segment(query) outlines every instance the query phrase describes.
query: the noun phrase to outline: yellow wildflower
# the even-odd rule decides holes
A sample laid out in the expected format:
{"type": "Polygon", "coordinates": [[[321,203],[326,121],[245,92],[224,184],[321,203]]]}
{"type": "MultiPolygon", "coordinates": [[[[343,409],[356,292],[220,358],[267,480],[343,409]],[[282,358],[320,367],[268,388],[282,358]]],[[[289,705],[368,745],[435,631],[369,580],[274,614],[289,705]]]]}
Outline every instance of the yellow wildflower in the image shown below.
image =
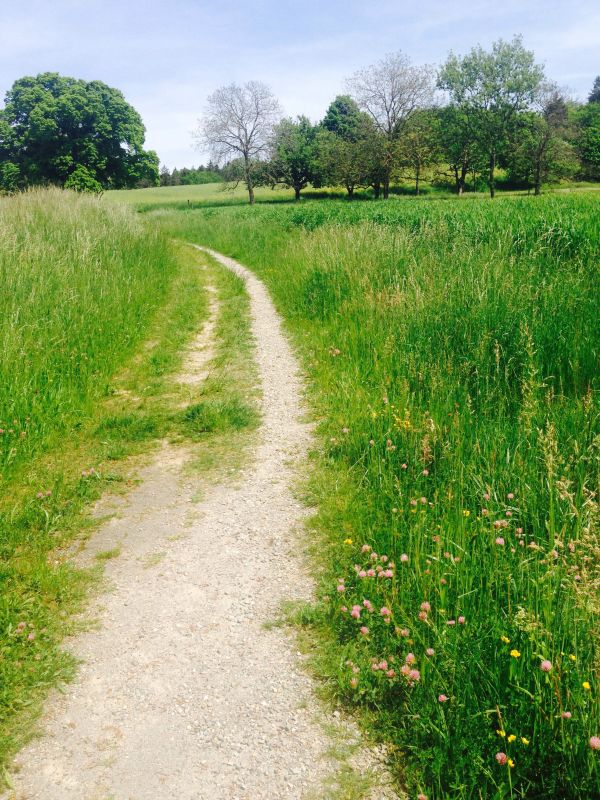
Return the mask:
{"type": "Polygon", "coordinates": [[[510,758],[508,760],[508,764],[510,768],[514,768],[515,764],[514,760],[510,758]]]}
{"type": "Polygon", "coordinates": [[[344,544],[348,545],[352,545],[353,544],[353,540],[350,538],[348,538],[344,540],[344,544]]]}
{"type": "Polygon", "coordinates": [[[520,658],[521,654],[517,649],[514,649],[510,651],[510,656],[516,658],[520,658]]]}
{"type": "Polygon", "coordinates": [[[468,510],[463,510],[463,512],[462,512],[464,517],[469,517],[471,512],[468,510]]]}
{"type": "Polygon", "coordinates": [[[497,729],[496,732],[500,737],[504,738],[506,735],[505,731],[503,730],[497,729]]]}
{"type": "Polygon", "coordinates": [[[587,691],[589,691],[591,690],[591,686],[589,682],[588,681],[584,681],[582,684],[583,688],[587,691]]]}
{"type": "Polygon", "coordinates": [[[574,662],[576,661],[576,656],[574,654],[570,654],[569,657],[570,660],[574,662]]]}
{"type": "Polygon", "coordinates": [[[510,743],[514,742],[516,739],[517,738],[516,735],[512,734],[507,737],[507,741],[510,743]]]}
{"type": "Polygon", "coordinates": [[[529,741],[526,737],[521,737],[521,740],[523,744],[527,746],[530,742],[529,741]]]}
{"type": "Polygon", "coordinates": [[[507,644],[510,643],[510,639],[509,638],[505,636],[501,636],[501,641],[507,644]]]}

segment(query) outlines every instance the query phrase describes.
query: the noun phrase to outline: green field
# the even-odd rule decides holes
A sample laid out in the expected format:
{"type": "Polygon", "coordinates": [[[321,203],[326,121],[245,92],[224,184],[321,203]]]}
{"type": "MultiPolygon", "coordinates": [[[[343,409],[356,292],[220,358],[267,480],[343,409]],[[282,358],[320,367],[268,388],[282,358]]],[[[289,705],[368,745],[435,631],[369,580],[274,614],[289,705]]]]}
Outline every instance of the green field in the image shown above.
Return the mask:
{"type": "MultiPolygon", "coordinates": [[[[394,773],[414,797],[420,791],[432,798],[591,798],[598,794],[598,765],[589,739],[600,734],[598,618],[600,590],[598,519],[600,300],[600,200],[594,191],[538,197],[393,198],[385,203],[329,199],[288,202],[291,192],[260,190],[256,207],[246,206],[241,188],[231,195],[212,185],[108,193],[99,199],[46,190],[0,200],[0,271],[3,281],[0,462],[3,595],[0,605],[0,759],[19,743],[15,725],[47,688],[71,673],[72,665],[59,649],[70,612],[81,602],[87,580],[65,557],[53,558],[82,525],[81,509],[120,477],[116,463],[148,443],[170,434],[196,438],[209,424],[218,431],[225,410],[240,407],[236,384],[239,368],[224,357],[202,404],[182,417],[165,399],[181,348],[206,313],[202,279],[185,241],[208,245],[249,265],[265,281],[284,319],[304,368],[317,439],[303,490],[315,514],[309,525],[317,601],[294,614],[307,631],[314,666],[330,695],[358,711],[370,733],[391,745],[394,773]]],[[[216,279],[225,312],[218,331],[227,349],[248,357],[247,309],[238,279],[216,279]]],[[[243,425],[252,424],[253,411],[243,407],[243,425]]]]}
{"type": "Polygon", "coordinates": [[[306,370],[320,440],[307,495],[318,510],[312,526],[320,602],[300,616],[317,634],[316,666],[334,695],[367,711],[373,731],[398,746],[398,770],[410,789],[438,798],[591,798],[598,790],[597,759],[588,741],[600,728],[598,683],[598,405],[600,213],[592,192],[575,196],[417,201],[351,204],[336,202],[156,210],[151,216],[184,239],[209,245],[248,264],[265,280],[290,329],[306,370]]]}

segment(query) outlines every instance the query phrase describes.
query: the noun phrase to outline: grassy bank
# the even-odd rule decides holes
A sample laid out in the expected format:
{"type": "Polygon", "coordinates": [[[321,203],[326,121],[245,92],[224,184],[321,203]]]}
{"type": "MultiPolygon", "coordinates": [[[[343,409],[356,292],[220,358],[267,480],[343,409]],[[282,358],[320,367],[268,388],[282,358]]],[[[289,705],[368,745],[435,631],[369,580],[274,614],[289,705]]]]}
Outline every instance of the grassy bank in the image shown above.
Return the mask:
{"type": "Polygon", "coordinates": [[[253,267],[266,282],[289,325],[304,360],[322,444],[314,465],[309,495],[319,510],[314,521],[321,586],[319,606],[306,615],[325,642],[316,660],[333,693],[369,711],[376,732],[399,746],[398,768],[411,791],[433,798],[591,798],[598,792],[598,752],[594,748],[600,729],[598,682],[598,358],[600,351],[598,280],[600,221],[597,199],[591,194],[574,197],[381,203],[307,203],[300,205],[155,211],[154,216],[183,237],[214,247],[253,267]]]}

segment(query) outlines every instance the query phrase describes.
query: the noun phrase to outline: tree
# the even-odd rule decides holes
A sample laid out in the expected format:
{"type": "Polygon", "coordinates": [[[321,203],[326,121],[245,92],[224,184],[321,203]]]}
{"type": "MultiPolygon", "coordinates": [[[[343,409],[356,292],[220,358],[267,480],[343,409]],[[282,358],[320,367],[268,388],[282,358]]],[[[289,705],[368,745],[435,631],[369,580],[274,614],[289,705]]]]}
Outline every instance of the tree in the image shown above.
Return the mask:
{"type": "Polygon", "coordinates": [[[488,184],[491,198],[495,196],[495,170],[499,156],[506,147],[512,127],[519,113],[528,109],[534,101],[543,78],[543,68],[534,62],[534,54],[524,48],[520,37],[516,37],[510,42],[499,40],[493,44],[491,52],[486,52],[479,46],[471,50],[469,54],[460,58],[451,53],[439,74],[437,85],[448,93],[451,106],[458,109],[472,121],[475,141],[486,156],[488,164],[488,184]]]}
{"type": "Polygon", "coordinates": [[[410,175],[415,181],[415,193],[419,195],[423,169],[439,162],[440,152],[439,134],[438,129],[439,119],[433,110],[423,110],[414,114],[408,122],[398,147],[399,160],[400,166],[410,171],[410,175]]]}
{"type": "Polygon", "coordinates": [[[465,192],[467,177],[471,172],[479,172],[483,165],[483,159],[476,135],[476,115],[471,109],[452,104],[437,110],[438,122],[437,131],[441,155],[450,169],[455,185],[456,192],[460,196],[465,192]]]}
{"type": "Polygon", "coordinates": [[[270,168],[273,183],[279,183],[295,190],[295,199],[299,201],[301,191],[313,180],[315,169],[315,150],[316,130],[307,117],[299,116],[295,121],[289,118],[284,119],[275,127],[270,168]]]}
{"type": "Polygon", "coordinates": [[[406,56],[399,52],[386,56],[378,63],[355,73],[348,83],[349,90],[359,105],[371,118],[385,140],[382,168],[384,198],[388,199],[390,183],[396,152],[396,145],[409,119],[420,108],[429,104],[433,93],[432,73],[430,67],[415,67],[406,56]]]}
{"type": "Polygon", "coordinates": [[[550,180],[571,177],[577,172],[578,162],[573,148],[569,141],[571,137],[567,103],[560,89],[553,83],[544,83],[541,87],[535,102],[535,110],[520,114],[515,128],[507,161],[512,176],[533,186],[536,195],[540,195],[542,183],[550,180]]]}
{"type": "Polygon", "coordinates": [[[589,180],[600,180],[600,102],[591,102],[575,111],[575,121],[577,128],[575,143],[577,151],[582,163],[582,177],[589,180]]]}
{"type": "Polygon", "coordinates": [[[121,92],[99,81],[86,82],[54,73],[45,73],[34,77],[25,77],[16,81],[5,96],[5,107],[0,113],[0,155],[18,168],[18,185],[52,184],[94,188],[124,188],[134,186],[141,180],[158,183],[158,159],[154,151],[144,151],[145,128],[139,114],[125,100],[121,92]]]}
{"type": "Polygon", "coordinates": [[[588,98],[588,103],[600,103],[600,75],[595,78],[595,80],[592,89],[588,98]]]}
{"type": "Polygon", "coordinates": [[[347,141],[351,141],[357,138],[363,117],[363,112],[361,112],[355,100],[348,95],[338,95],[330,104],[321,123],[322,128],[323,128],[347,141]]]}
{"type": "Polygon", "coordinates": [[[208,97],[204,118],[196,135],[200,147],[207,148],[219,165],[237,159],[241,159],[243,168],[243,180],[247,186],[250,204],[254,204],[253,174],[258,163],[266,157],[274,128],[281,116],[280,105],[267,85],[251,80],[242,86],[231,84],[218,89],[208,97]]]}

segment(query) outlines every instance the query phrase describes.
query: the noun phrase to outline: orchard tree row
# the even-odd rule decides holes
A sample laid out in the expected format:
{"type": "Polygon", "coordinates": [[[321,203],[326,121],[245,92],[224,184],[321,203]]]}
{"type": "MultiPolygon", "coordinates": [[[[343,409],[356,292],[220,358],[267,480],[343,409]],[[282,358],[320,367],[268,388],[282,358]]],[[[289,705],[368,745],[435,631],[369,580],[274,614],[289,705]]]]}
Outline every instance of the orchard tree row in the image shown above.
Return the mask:
{"type": "Polygon", "coordinates": [[[371,187],[375,197],[388,197],[393,182],[413,180],[417,195],[424,178],[451,183],[460,195],[471,185],[485,184],[494,197],[499,166],[513,184],[530,187],[539,195],[543,183],[566,178],[600,181],[600,76],[596,80],[586,105],[573,102],[562,88],[548,80],[532,52],[525,49],[519,36],[509,42],[497,41],[488,52],[478,46],[462,57],[451,53],[438,72],[428,66],[414,66],[403,53],[388,55],[375,65],[357,72],[347,82],[347,93],[336,97],[320,122],[314,126],[307,117],[282,118],[279,104],[268,87],[258,82],[221,87],[210,96],[196,136],[200,148],[208,149],[228,180],[245,182],[252,204],[255,185],[282,185],[294,189],[297,200],[305,186],[343,186],[351,198],[358,188],[371,187]]]}

